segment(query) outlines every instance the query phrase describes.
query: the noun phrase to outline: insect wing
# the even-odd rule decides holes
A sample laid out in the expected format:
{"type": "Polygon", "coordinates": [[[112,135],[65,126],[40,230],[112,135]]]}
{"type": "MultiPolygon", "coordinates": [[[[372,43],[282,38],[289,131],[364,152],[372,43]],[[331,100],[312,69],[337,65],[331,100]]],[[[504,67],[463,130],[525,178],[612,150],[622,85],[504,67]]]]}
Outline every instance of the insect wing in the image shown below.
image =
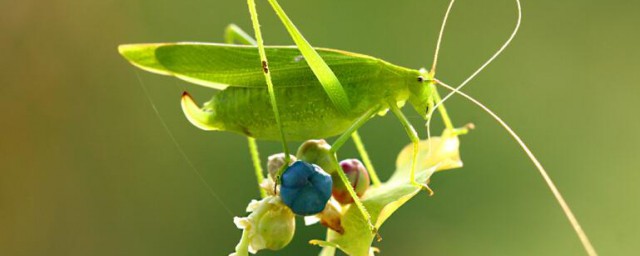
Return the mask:
{"type": "MultiPolygon", "coordinates": [[[[158,74],[174,76],[180,79],[196,84],[216,89],[222,90],[229,86],[266,88],[266,85],[258,52],[256,46],[249,46],[225,44],[185,43],[172,43],[166,44],[160,43],[158,44],[143,44],[123,45],[119,47],[120,53],[134,65],[144,70],[158,74]]],[[[266,52],[269,57],[269,64],[275,87],[292,87],[320,85],[312,71],[304,60],[298,49],[294,46],[283,46],[279,47],[267,47],[266,52]]],[[[327,64],[338,73],[353,73],[348,70],[358,70],[367,69],[372,70],[379,69],[381,62],[377,59],[364,55],[337,50],[317,48],[318,52],[327,64]]]]}

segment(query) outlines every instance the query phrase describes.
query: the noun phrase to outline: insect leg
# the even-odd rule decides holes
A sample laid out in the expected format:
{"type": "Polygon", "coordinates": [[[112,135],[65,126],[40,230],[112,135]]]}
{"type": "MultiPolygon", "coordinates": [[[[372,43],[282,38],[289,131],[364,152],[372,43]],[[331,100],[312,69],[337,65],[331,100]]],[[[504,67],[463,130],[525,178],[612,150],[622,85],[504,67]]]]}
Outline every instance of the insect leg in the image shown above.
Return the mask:
{"type": "Polygon", "coordinates": [[[225,43],[229,44],[233,44],[235,43],[243,45],[251,45],[256,46],[257,44],[256,40],[238,26],[234,24],[229,24],[225,29],[224,35],[225,43]]]}
{"type": "Polygon", "coordinates": [[[410,181],[412,185],[419,186],[428,191],[431,196],[434,192],[425,184],[421,184],[415,181],[415,176],[417,161],[417,156],[419,148],[419,144],[420,140],[416,131],[402,112],[398,106],[394,103],[389,103],[390,109],[397,117],[401,123],[410,139],[413,144],[413,149],[412,162],[410,176],[410,181]]]}
{"type": "MultiPolygon", "coordinates": [[[[257,143],[255,139],[251,137],[247,137],[249,150],[251,157],[261,197],[264,198],[267,196],[266,190],[260,186],[264,179],[264,171],[261,164],[258,147],[257,143]]],[[[239,27],[234,24],[229,24],[226,28],[224,34],[224,39],[226,44],[232,44],[236,43],[243,45],[256,45],[257,43],[254,39],[239,27]]]]}
{"type": "Polygon", "coordinates": [[[300,32],[292,22],[278,3],[277,0],[268,0],[268,1],[287,30],[303,56],[305,60],[323,87],[332,102],[341,113],[346,113],[351,109],[349,99],[342,85],[335,74],[321,57],[300,32]]]}
{"type": "MultiPolygon", "coordinates": [[[[438,92],[437,87],[436,89],[434,85],[432,97],[437,106],[438,111],[439,110],[442,120],[444,124],[447,129],[454,129],[454,126],[443,103],[439,93],[438,92]]],[[[435,109],[432,110],[435,111],[435,109]]]]}
{"type": "Polygon", "coordinates": [[[372,182],[374,186],[378,186],[382,184],[375,170],[367,152],[361,139],[358,132],[356,130],[351,136],[354,143],[355,144],[358,151],[371,178],[372,182]]]}
{"type": "MultiPolygon", "coordinates": [[[[336,153],[341,147],[349,138],[353,134],[377,112],[379,108],[375,107],[368,111],[362,116],[344,133],[333,143],[330,153],[334,157],[334,161],[335,168],[341,180],[345,184],[351,184],[347,177],[343,170],[338,163],[336,157],[336,153]]],[[[372,224],[371,216],[366,208],[357,195],[352,186],[347,185],[346,187],[348,192],[354,201],[359,210],[368,224],[371,231],[376,234],[379,240],[382,240],[377,232],[377,228],[372,224]]]]}
{"type": "Polygon", "coordinates": [[[263,68],[263,74],[264,74],[272,107],[277,125],[280,132],[281,140],[282,145],[285,156],[285,161],[287,164],[283,165],[276,178],[275,186],[277,186],[281,176],[290,161],[290,152],[288,148],[282,123],[280,119],[280,115],[278,110],[276,98],[273,84],[269,70],[267,57],[265,51],[264,43],[261,32],[255,2],[255,0],[249,0],[247,1],[251,17],[257,43],[262,66],[263,68]]]}

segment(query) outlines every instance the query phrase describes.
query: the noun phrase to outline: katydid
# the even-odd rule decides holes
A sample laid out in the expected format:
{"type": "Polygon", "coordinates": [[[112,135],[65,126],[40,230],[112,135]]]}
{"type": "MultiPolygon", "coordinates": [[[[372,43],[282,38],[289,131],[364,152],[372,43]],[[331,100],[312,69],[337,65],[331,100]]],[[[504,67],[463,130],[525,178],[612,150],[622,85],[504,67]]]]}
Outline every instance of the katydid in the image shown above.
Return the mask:
{"type": "MultiPolygon", "coordinates": [[[[349,98],[352,107],[343,113],[335,107],[295,47],[265,47],[266,53],[270,58],[269,65],[276,95],[281,95],[282,100],[278,101],[281,121],[287,139],[299,141],[317,138],[325,138],[342,134],[362,116],[383,111],[408,101],[426,119],[433,84],[424,79],[429,74],[414,70],[403,68],[373,57],[329,49],[316,49],[340,79],[349,98]]],[[[239,45],[223,44],[179,43],[175,44],[159,44],[122,46],[121,51],[129,60],[149,71],[170,74],[189,81],[222,90],[201,108],[185,93],[182,104],[186,115],[195,126],[205,130],[229,131],[264,140],[279,140],[279,132],[271,106],[266,84],[262,74],[262,67],[250,64],[260,62],[256,47],[239,45]],[[140,52],[152,52],[159,63],[148,63],[140,52]],[[230,85],[224,89],[219,84],[230,85]]]]}
{"type": "MultiPolygon", "coordinates": [[[[188,42],[120,45],[119,52],[134,65],[149,72],[172,76],[196,84],[220,90],[214,97],[200,108],[186,91],[182,98],[182,108],[189,121],[202,130],[228,131],[248,136],[254,163],[259,161],[255,140],[278,140],[282,142],[285,156],[289,162],[289,151],[286,145],[287,140],[299,141],[339,136],[333,144],[331,150],[334,155],[347,140],[352,137],[370,171],[375,185],[380,183],[356,131],[375,115],[390,111],[397,117],[413,144],[413,153],[410,183],[428,190],[427,185],[417,183],[414,176],[419,142],[418,134],[400,109],[408,102],[428,123],[435,108],[439,109],[448,130],[454,129],[442,103],[455,93],[463,94],[459,91],[477,72],[457,88],[451,88],[434,77],[438,50],[431,70],[405,68],[371,56],[327,48],[315,48],[310,45],[287,16],[276,0],[267,0],[292,37],[296,46],[265,46],[261,32],[254,0],[248,0],[255,35],[254,39],[235,25],[230,25],[225,32],[226,44],[188,42]],[[436,89],[438,83],[453,91],[442,100],[436,89]]],[[[556,195],[590,255],[595,255],[594,251],[580,227],[561,197],[556,195]]],[[[375,228],[366,209],[359,200],[353,188],[346,186],[349,193],[374,233],[375,228]]],[[[348,184],[342,168],[337,167],[338,174],[344,183],[348,184]]],[[[259,164],[254,164],[259,181],[263,176],[259,164]]],[[[556,188],[551,182],[550,186],[555,196],[556,188]]],[[[444,23],[437,43],[439,48],[444,23]]],[[[498,52],[502,51],[515,33],[498,52]]],[[[451,0],[445,20],[452,6],[451,0]]],[[[545,177],[547,173],[537,165],[545,177]]],[[[526,151],[526,146],[516,137],[526,151]]],[[[496,54],[479,71],[494,58],[496,54]]]]}

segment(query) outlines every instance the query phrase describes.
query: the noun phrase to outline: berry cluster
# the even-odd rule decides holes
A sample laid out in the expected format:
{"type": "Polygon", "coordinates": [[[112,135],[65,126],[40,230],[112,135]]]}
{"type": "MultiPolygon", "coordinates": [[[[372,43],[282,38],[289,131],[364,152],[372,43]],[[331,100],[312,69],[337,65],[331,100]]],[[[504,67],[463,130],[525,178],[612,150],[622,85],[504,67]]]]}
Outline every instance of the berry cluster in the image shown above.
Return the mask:
{"type": "MultiPolygon", "coordinates": [[[[323,140],[311,140],[304,143],[298,151],[297,160],[287,167],[282,174],[279,195],[284,203],[296,214],[306,216],[318,214],[323,211],[332,195],[335,200],[344,205],[353,203],[353,199],[348,191],[347,185],[340,178],[338,172],[343,170],[357,196],[362,197],[370,185],[370,179],[367,171],[363,164],[357,159],[347,159],[337,163],[334,156],[330,151],[330,146],[323,140]]],[[[284,165],[282,154],[270,158],[269,167],[271,178],[275,177],[274,173],[284,165]]]]}

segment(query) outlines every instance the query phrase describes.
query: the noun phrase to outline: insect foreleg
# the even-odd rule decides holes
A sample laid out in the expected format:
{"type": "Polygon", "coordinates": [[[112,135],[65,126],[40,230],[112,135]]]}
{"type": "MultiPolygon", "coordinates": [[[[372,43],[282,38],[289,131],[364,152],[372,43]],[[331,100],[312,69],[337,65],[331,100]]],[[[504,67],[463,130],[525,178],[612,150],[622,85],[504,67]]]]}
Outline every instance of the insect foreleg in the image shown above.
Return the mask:
{"type": "MultiPolygon", "coordinates": [[[[436,104],[441,116],[442,120],[444,124],[447,129],[455,129],[442,100],[437,90],[434,85],[430,85],[434,87],[432,91],[433,92],[432,97],[436,104]]],[[[435,109],[432,110],[435,111],[435,109]]]]}
{"type": "Polygon", "coordinates": [[[367,152],[361,139],[359,134],[356,130],[351,136],[354,143],[356,147],[371,178],[372,182],[374,186],[378,186],[382,184],[375,170],[367,152]]]}
{"type": "Polygon", "coordinates": [[[419,186],[428,191],[431,196],[434,192],[425,184],[421,184],[415,181],[415,175],[417,163],[417,159],[419,148],[420,139],[416,131],[405,116],[400,109],[394,102],[389,104],[391,110],[397,117],[407,133],[413,145],[412,163],[411,167],[410,178],[411,185],[419,186]]]}

